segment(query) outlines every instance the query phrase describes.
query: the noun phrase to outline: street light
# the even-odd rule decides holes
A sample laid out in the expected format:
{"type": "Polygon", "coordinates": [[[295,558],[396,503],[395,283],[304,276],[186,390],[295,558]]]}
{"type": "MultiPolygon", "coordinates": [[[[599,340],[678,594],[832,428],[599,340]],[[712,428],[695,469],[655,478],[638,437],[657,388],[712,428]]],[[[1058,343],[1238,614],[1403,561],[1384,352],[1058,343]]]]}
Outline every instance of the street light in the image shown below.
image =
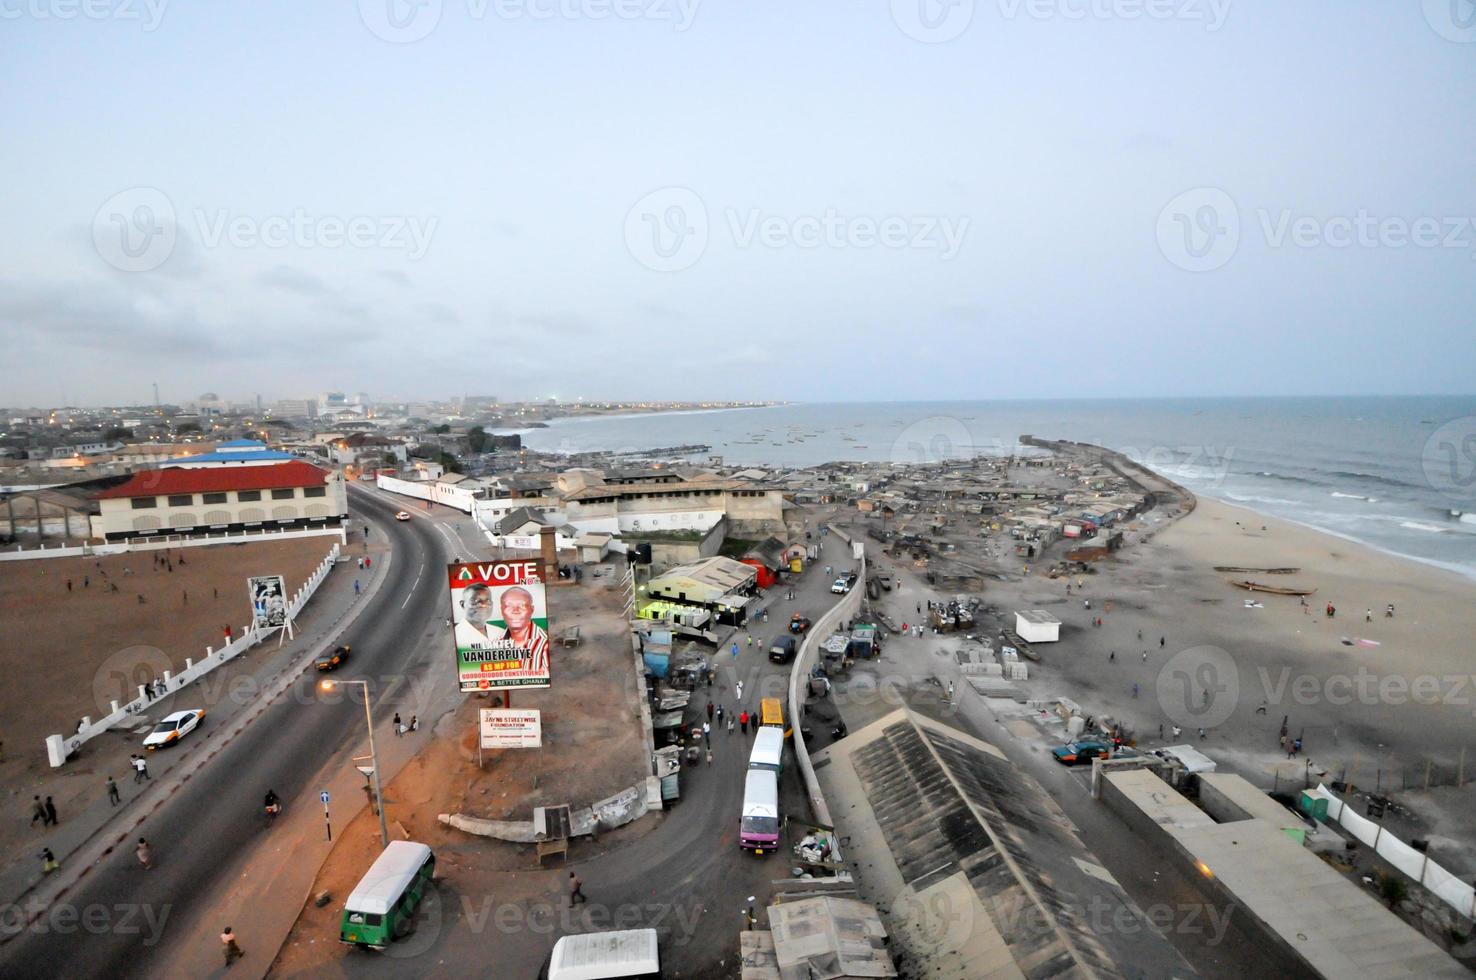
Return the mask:
{"type": "Polygon", "coordinates": [[[381,787],[380,772],[375,745],[368,682],[364,680],[354,680],[338,681],[325,679],[321,684],[323,690],[328,691],[339,685],[350,684],[361,685],[364,690],[364,702],[369,741],[370,755],[372,770],[374,795],[379,817],[382,846],[387,847],[388,839],[384,803],[381,787]]]}

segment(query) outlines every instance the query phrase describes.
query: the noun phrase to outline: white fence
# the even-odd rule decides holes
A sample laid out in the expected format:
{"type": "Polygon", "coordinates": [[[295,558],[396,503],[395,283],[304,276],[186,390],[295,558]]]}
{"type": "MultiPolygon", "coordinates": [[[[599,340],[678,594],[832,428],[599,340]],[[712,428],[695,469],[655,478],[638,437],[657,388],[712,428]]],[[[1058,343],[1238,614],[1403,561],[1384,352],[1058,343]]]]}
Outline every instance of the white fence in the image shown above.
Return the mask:
{"type": "Polygon", "coordinates": [[[1311,794],[1328,800],[1328,817],[1337,821],[1358,840],[1374,848],[1377,854],[1442,899],[1463,917],[1476,918],[1476,889],[1428,858],[1426,854],[1415,850],[1373,821],[1358,813],[1321,784],[1311,794]]]}
{"type": "MultiPolygon", "coordinates": [[[[865,593],[867,567],[863,548],[860,556],[857,584],[808,630],[792,667],[789,686],[789,704],[790,716],[797,728],[802,718],[810,671],[818,659],[818,652],[824,639],[843,621],[854,617],[860,609],[865,593]]],[[[825,826],[833,826],[833,822],[818,782],[803,736],[792,740],[803,779],[809,794],[815,821],[825,826]]],[[[848,544],[853,543],[833,527],[832,531],[848,544]]]]}
{"type": "Polygon", "coordinates": [[[198,535],[163,535],[102,544],[85,544],[78,546],[47,546],[0,553],[0,562],[48,558],[104,556],[128,553],[234,543],[281,540],[332,535],[346,543],[346,529],[342,526],[233,532],[198,535]]]}
{"type": "MultiPolygon", "coordinates": [[[[242,634],[219,650],[206,646],[204,659],[197,663],[187,657],[185,669],[176,675],[169,671],[162,674],[163,693],[151,698],[142,684],[138,689],[138,697],[126,704],[111,701],[109,714],[97,721],[85,716],[72,736],[50,735],[45,742],[50,766],[59,767],[87,741],[141,713],[153,701],[176,692],[228,661],[252,648],[274,632],[270,630],[256,634],[249,625],[242,627],[242,634]]],[[[335,543],[328,554],[288,604],[289,619],[294,619],[328,575],[340,554],[342,545],[335,543]]]]}
{"type": "Polygon", "coordinates": [[[376,485],[379,489],[401,495],[442,504],[468,513],[472,513],[476,498],[472,489],[431,481],[410,481],[378,474],[376,478],[376,485]]]}

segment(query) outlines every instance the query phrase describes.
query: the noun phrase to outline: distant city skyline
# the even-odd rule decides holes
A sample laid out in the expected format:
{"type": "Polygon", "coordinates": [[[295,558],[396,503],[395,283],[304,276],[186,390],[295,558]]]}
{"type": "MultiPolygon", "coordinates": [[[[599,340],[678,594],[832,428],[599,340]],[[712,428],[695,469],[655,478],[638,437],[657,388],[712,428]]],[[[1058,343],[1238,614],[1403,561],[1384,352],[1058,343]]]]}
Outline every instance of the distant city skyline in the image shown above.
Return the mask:
{"type": "Polygon", "coordinates": [[[233,10],[162,4],[60,6],[41,0],[5,17],[4,101],[0,329],[9,364],[0,400],[20,404],[151,404],[153,381],[176,403],[213,389],[235,400],[299,398],[345,384],[397,401],[492,389],[505,399],[850,399],[883,391],[888,399],[1469,393],[1476,354],[1476,191],[1469,93],[1476,89],[1476,32],[1437,4],[1012,3],[917,6],[905,0],[846,9],[703,4],[551,5],[546,17],[521,4],[422,4],[382,17],[390,0],[322,6],[267,2],[233,10]]]}

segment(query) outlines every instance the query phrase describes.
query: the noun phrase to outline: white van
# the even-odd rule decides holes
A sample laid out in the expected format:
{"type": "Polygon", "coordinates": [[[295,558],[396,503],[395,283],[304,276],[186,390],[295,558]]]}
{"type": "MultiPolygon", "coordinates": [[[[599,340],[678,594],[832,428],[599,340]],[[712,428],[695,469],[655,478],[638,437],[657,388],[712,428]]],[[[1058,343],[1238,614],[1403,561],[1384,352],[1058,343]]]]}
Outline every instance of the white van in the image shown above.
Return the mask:
{"type": "Polygon", "coordinates": [[[657,930],[650,928],[566,935],[558,940],[540,976],[540,980],[610,980],[614,978],[660,978],[660,970],[657,930]]]}
{"type": "Polygon", "coordinates": [[[750,770],[768,770],[782,775],[784,739],[783,731],[779,726],[760,726],[752,749],[748,766],[750,770]]]}

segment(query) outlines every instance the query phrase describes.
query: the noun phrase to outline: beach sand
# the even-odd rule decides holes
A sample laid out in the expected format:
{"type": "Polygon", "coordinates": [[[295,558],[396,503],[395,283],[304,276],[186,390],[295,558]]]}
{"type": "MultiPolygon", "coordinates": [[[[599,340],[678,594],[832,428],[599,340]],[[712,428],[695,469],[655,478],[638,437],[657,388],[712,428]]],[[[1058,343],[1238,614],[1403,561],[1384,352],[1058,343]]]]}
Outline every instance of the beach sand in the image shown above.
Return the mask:
{"type": "Polygon", "coordinates": [[[1314,530],[1204,498],[1190,515],[1157,530],[1148,542],[1131,544],[1085,579],[1086,610],[1075,578],[1068,598],[1065,580],[1032,575],[1020,581],[990,583],[985,601],[1001,609],[1047,608],[1062,618],[1061,643],[1039,645],[1043,663],[1031,665],[1033,697],[1052,691],[1078,700],[1086,713],[1120,718],[1147,746],[1172,743],[1172,725],[1182,725],[1181,742],[1193,742],[1264,788],[1300,787],[1308,775],[1350,781],[1365,790],[1420,790],[1428,773],[1432,785],[1453,784],[1463,760],[1466,781],[1476,775],[1476,664],[1471,648],[1476,632],[1476,582],[1450,571],[1393,556],[1314,530]],[[1232,578],[1317,588],[1304,610],[1298,598],[1249,593],[1228,584],[1232,578]],[[1293,575],[1218,573],[1214,565],[1301,568],[1293,575]],[[1283,716],[1291,736],[1304,738],[1303,752],[1290,761],[1278,743],[1283,716]],[[1324,615],[1329,600],[1337,607],[1335,619],[1324,615]],[[1383,615],[1388,603],[1395,604],[1395,618],[1383,615]],[[1246,608],[1248,597],[1262,606],[1246,608]]]}

